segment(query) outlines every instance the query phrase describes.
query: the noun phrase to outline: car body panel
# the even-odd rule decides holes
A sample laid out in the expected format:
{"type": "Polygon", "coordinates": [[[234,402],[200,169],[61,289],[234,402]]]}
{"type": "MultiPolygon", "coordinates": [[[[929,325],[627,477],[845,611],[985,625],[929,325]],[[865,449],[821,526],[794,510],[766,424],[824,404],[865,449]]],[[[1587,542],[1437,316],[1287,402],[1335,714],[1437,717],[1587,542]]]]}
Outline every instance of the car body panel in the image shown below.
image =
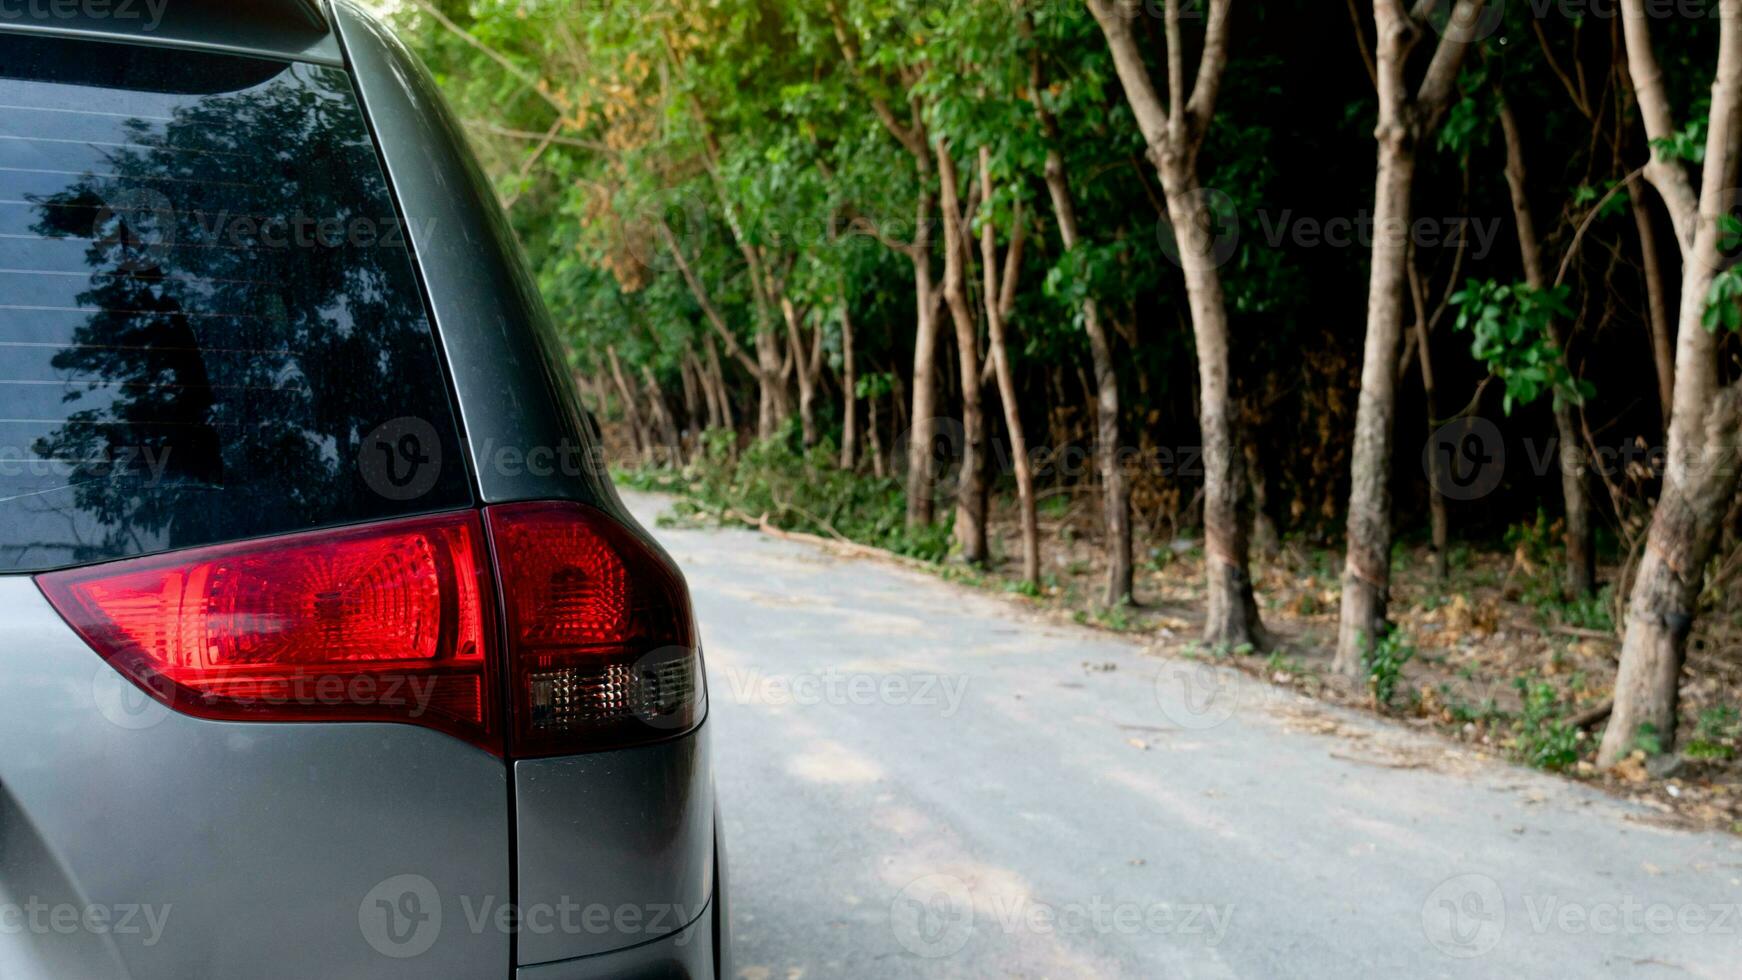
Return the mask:
{"type": "Polygon", "coordinates": [[[579,957],[677,932],[700,918],[713,891],[714,806],[706,725],[694,734],[675,740],[633,749],[515,763],[518,885],[523,923],[518,945],[520,965],[579,957]],[[570,908],[569,929],[546,927],[559,921],[555,910],[570,908]]]}
{"type": "Polygon", "coordinates": [[[1,971],[6,977],[130,977],[134,980],[184,980],[189,977],[430,977],[432,962],[456,978],[501,975],[510,959],[508,933],[470,929],[462,909],[510,896],[507,773],[501,761],[450,736],[405,724],[250,724],[205,721],[178,714],[144,697],[74,634],[27,576],[0,577],[0,619],[9,625],[0,658],[0,891],[11,901],[111,910],[117,927],[99,935],[45,928],[0,929],[0,964],[33,963],[40,973],[1,971]],[[395,957],[409,947],[361,926],[365,903],[383,883],[408,873],[425,878],[444,904],[447,922],[421,956],[395,957]],[[118,928],[128,909],[135,909],[135,931],[118,928]],[[156,909],[161,928],[152,930],[148,911],[156,909]]]}
{"type": "Polygon", "coordinates": [[[672,980],[698,980],[736,975],[727,972],[719,950],[711,940],[709,922],[718,918],[718,909],[711,904],[708,915],[678,933],[622,950],[580,958],[521,968],[515,974],[517,980],[672,980]]]}
{"type": "Polygon", "coordinates": [[[346,2],[334,6],[334,20],[352,65],[356,87],[375,132],[410,235],[448,361],[482,499],[487,503],[535,499],[577,500],[628,518],[610,485],[546,310],[493,193],[427,71],[384,26],[346,2]]]}

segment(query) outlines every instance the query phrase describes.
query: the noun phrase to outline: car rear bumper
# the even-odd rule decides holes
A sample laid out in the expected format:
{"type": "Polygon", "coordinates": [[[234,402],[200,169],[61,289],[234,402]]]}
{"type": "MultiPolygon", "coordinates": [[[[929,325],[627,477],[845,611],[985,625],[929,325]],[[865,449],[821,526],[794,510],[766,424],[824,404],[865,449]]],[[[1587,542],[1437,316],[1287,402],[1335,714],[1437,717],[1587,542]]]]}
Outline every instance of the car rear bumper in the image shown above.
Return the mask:
{"type": "Polygon", "coordinates": [[[632,947],[599,954],[520,968],[516,973],[516,980],[693,980],[710,980],[726,976],[720,954],[724,935],[724,903],[716,896],[702,916],[678,932],[632,947]]]}
{"type": "Polygon", "coordinates": [[[513,772],[517,833],[516,864],[520,921],[516,960],[521,967],[587,957],[669,938],[702,919],[715,892],[715,809],[707,723],[690,734],[652,745],[592,754],[515,762],[513,772]]]}
{"type": "Polygon", "coordinates": [[[536,976],[712,976],[723,910],[707,727],[657,745],[569,758],[504,763],[450,736],[405,724],[266,725],[207,721],[175,713],[140,694],[69,630],[29,577],[0,575],[0,619],[9,625],[0,650],[0,881],[0,978],[76,977],[146,980],[199,976],[472,978],[520,973],[536,976]],[[577,929],[500,927],[497,914],[514,901],[516,876],[520,907],[581,905],[577,929]],[[104,913],[101,927],[13,926],[36,907],[104,913]],[[382,902],[418,913],[416,929],[375,921],[382,902]],[[610,910],[604,919],[585,917],[592,905],[610,910]]]}

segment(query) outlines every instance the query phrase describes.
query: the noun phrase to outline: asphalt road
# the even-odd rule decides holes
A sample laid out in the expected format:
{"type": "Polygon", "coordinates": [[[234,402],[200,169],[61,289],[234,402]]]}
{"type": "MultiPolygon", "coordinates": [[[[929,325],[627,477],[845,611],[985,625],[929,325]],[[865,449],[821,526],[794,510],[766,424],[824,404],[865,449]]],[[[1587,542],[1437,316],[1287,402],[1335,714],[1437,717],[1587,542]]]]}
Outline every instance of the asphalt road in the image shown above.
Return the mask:
{"type": "MultiPolygon", "coordinates": [[[[1231,671],[1156,655],[1134,640],[1039,620],[1012,603],[879,562],[842,560],[815,548],[748,532],[653,529],[686,571],[705,639],[718,784],[730,869],[737,969],[741,977],[1257,977],[1742,976],[1742,840],[1664,829],[1651,812],[1555,778],[1480,758],[1426,734],[1314,704],[1231,671]]],[[[660,500],[627,495],[650,528],[660,500]]]]}

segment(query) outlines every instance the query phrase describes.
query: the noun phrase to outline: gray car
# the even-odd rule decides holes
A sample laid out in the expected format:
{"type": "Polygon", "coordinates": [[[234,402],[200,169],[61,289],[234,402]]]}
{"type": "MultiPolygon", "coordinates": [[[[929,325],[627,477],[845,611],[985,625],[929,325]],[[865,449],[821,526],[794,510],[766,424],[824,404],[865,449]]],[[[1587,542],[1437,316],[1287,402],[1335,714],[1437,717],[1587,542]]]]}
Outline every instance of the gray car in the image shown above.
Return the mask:
{"type": "Polygon", "coordinates": [[[617,500],[546,313],[493,196],[428,75],[386,29],[352,6],[308,0],[36,0],[0,10],[0,936],[0,979],[715,977],[728,974],[725,902],[699,636],[682,576],[617,500]]]}

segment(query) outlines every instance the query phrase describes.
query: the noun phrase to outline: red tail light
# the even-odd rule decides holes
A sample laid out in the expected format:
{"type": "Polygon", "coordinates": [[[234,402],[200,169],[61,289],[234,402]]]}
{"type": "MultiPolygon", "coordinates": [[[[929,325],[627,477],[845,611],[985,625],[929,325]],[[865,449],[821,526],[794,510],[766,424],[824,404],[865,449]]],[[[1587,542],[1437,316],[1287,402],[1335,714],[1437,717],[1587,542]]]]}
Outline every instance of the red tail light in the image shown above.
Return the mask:
{"type": "Polygon", "coordinates": [[[510,732],[514,756],[568,754],[651,741],[694,728],[703,713],[702,680],[686,593],[680,581],[647,546],[599,512],[570,503],[499,505],[483,512],[499,569],[508,639],[503,667],[483,523],[472,511],[192,550],[40,575],[39,587],[70,625],[116,669],[157,700],[188,715],[231,722],[371,721],[412,723],[445,731],[499,755],[510,732]],[[506,714],[498,692],[504,676],[510,687],[506,714]]]}
{"type": "Polygon", "coordinates": [[[495,693],[493,604],[478,517],[463,513],[227,545],[45,574],[38,583],[60,613],[113,666],[151,695],[180,712],[211,719],[245,721],[404,721],[435,727],[494,751],[501,750],[495,693]]]}
{"type": "Polygon", "coordinates": [[[604,515],[574,503],[533,503],[493,506],[485,512],[504,595],[513,746],[516,757],[563,754],[654,740],[695,727],[704,711],[703,685],[688,600],[681,582],[647,546],[604,515]]]}

